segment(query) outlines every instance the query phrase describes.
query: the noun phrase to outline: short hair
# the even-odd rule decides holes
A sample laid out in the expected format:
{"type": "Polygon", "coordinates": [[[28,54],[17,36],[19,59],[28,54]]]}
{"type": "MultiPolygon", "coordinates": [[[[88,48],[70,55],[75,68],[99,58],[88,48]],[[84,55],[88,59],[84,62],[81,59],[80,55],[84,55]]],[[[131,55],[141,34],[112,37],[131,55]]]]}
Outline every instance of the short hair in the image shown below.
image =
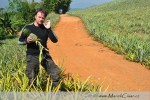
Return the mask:
{"type": "Polygon", "coordinates": [[[35,13],[34,16],[39,12],[43,13],[45,16],[46,18],[47,14],[47,11],[46,10],[42,8],[38,8],[35,13]]]}

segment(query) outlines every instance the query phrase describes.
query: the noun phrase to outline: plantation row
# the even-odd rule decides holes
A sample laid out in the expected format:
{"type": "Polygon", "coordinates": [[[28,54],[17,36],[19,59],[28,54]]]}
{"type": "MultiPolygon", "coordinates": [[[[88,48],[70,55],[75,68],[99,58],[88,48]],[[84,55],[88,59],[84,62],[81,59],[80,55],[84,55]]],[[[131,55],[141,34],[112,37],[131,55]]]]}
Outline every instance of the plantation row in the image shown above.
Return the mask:
{"type": "MultiPolygon", "coordinates": [[[[94,91],[92,92],[100,91],[100,90],[102,87],[100,85],[94,84],[89,80],[89,77],[85,82],[81,82],[78,77],[71,78],[73,77],[69,75],[64,75],[64,70],[62,65],[60,63],[59,66],[60,66],[62,71],[61,76],[61,81],[57,88],[52,88],[52,83],[49,76],[44,69],[43,67],[42,69],[42,73],[38,75],[36,83],[37,83],[35,87],[34,85],[29,86],[28,83],[28,79],[25,74],[26,64],[26,55],[25,51],[26,47],[21,45],[19,45],[17,44],[18,38],[16,37],[17,38],[2,40],[4,41],[0,41],[0,64],[0,91],[3,92],[28,92],[32,91],[33,92],[52,92],[50,91],[56,92],[60,90],[65,91],[76,91],[74,92],[81,91],[94,91]]],[[[52,24],[52,27],[54,27],[57,22],[58,20],[59,22],[59,15],[52,13],[48,15],[46,19],[50,19],[52,24]]]]}
{"type": "Polygon", "coordinates": [[[121,54],[125,55],[125,58],[130,60],[132,61],[139,62],[142,64],[146,65],[147,68],[150,68],[150,37],[149,39],[150,31],[150,18],[149,20],[150,9],[149,4],[150,6],[150,1],[146,0],[126,0],[118,1],[120,0],[116,0],[102,5],[95,6],[84,10],[83,10],[71,12],[69,14],[80,17],[83,20],[86,27],[89,32],[90,33],[98,40],[102,42],[109,47],[121,54]]]}

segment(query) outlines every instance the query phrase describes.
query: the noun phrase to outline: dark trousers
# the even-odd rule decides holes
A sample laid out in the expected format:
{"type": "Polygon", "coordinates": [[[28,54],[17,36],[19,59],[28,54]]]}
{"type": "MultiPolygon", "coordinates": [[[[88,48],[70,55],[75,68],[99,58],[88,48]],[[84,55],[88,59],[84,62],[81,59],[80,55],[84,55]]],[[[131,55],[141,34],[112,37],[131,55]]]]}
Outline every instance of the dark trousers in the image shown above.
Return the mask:
{"type": "MultiPolygon", "coordinates": [[[[52,81],[52,85],[55,86],[57,86],[59,84],[60,78],[60,68],[56,65],[52,59],[52,57],[50,56],[48,52],[46,53],[44,53],[43,56],[41,63],[41,64],[44,68],[48,74],[49,74],[52,81]]],[[[26,70],[26,74],[29,79],[29,84],[31,84],[35,79],[38,74],[39,70],[39,56],[27,55],[26,58],[27,63],[26,70]]]]}

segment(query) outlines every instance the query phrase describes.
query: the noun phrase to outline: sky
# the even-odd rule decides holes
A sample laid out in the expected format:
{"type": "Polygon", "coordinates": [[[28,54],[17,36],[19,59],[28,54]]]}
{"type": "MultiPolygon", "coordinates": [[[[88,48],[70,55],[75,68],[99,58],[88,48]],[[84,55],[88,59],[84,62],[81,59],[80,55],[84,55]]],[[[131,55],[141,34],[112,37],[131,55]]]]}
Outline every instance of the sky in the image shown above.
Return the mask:
{"type": "Polygon", "coordinates": [[[74,8],[72,9],[77,8],[81,8],[82,9],[92,6],[99,4],[100,4],[111,1],[113,0],[72,0],[72,2],[70,6],[71,9],[74,8]]]}
{"type": "MultiPolygon", "coordinates": [[[[70,7],[70,9],[82,9],[92,6],[99,4],[100,4],[111,1],[113,0],[72,0],[70,7]]],[[[8,0],[0,0],[0,8],[8,6],[8,0]]],[[[40,2],[42,0],[35,0],[36,2],[40,2]]]]}

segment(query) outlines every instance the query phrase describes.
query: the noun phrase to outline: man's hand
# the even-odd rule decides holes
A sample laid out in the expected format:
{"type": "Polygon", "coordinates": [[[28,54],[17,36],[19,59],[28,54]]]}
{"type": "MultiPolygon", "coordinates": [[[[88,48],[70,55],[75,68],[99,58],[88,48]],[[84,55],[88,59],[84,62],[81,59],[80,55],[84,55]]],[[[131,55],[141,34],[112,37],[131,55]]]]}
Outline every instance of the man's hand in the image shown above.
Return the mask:
{"type": "Polygon", "coordinates": [[[46,20],[44,23],[45,28],[49,29],[51,27],[50,23],[51,25],[50,20],[46,20]]]}
{"type": "Polygon", "coordinates": [[[29,35],[27,38],[27,43],[31,43],[33,40],[29,35]]]}

